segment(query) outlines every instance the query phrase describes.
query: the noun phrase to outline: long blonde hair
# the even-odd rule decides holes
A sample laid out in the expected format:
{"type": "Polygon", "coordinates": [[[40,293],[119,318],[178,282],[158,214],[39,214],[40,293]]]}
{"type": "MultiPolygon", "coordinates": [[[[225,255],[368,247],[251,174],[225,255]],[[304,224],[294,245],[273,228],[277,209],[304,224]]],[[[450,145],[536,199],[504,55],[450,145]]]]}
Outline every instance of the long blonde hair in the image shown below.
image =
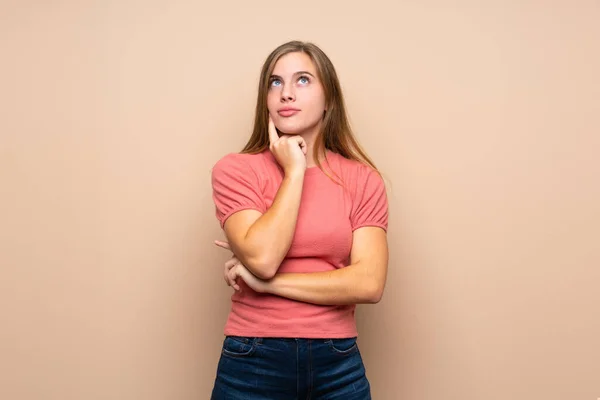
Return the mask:
{"type": "Polygon", "coordinates": [[[262,68],[259,82],[253,133],[241,153],[257,154],[269,148],[267,94],[269,87],[269,79],[277,62],[282,56],[292,52],[302,52],[308,55],[314,63],[317,69],[318,76],[323,86],[327,108],[324,117],[321,131],[315,140],[313,154],[318,167],[323,170],[319,155],[325,156],[327,150],[337,153],[348,159],[355,160],[368,165],[377,171],[376,166],[359,144],[352,131],[347,115],[344,99],[338,77],[334,67],[327,55],[316,45],[308,42],[290,41],[279,46],[268,56],[262,68]]]}

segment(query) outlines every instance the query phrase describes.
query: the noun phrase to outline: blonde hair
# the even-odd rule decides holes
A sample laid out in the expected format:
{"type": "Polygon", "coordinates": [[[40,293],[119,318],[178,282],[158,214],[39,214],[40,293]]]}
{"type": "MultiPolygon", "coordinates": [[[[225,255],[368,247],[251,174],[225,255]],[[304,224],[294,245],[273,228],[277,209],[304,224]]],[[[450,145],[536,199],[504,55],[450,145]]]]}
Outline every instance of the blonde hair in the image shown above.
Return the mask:
{"type": "Polygon", "coordinates": [[[320,161],[320,155],[326,156],[326,150],[337,153],[348,159],[359,161],[379,172],[373,162],[359,144],[352,131],[347,115],[344,99],[338,77],[334,67],[327,55],[316,45],[308,42],[290,41],[279,46],[269,55],[263,65],[260,76],[255,114],[254,128],[251,136],[241,153],[257,154],[269,148],[267,95],[269,87],[269,79],[278,60],[284,55],[294,52],[302,52],[308,55],[316,66],[318,76],[323,86],[327,111],[324,116],[321,131],[315,140],[313,154],[318,167],[325,172],[320,161]]]}

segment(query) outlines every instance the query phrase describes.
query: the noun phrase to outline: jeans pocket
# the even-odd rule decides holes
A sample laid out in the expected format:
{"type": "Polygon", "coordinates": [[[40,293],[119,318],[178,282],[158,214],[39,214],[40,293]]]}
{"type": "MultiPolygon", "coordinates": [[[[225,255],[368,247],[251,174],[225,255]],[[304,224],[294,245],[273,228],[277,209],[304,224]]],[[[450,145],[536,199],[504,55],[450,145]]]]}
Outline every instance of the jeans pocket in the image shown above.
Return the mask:
{"type": "Polygon", "coordinates": [[[355,353],[358,349],[357,338],[353,337],[351,338],[331,339],[327,340],[327,342],[331,351],[337,354],[343,355],[355,353]]]}
{"type": "Polygon", "coordinates": [[[224,355],[234,357],[246,357],[251,356],[254,352],[256,348],[256,339],[251,337],[231,336],[226,336],[223,342],[222,353],[224,355]]]}

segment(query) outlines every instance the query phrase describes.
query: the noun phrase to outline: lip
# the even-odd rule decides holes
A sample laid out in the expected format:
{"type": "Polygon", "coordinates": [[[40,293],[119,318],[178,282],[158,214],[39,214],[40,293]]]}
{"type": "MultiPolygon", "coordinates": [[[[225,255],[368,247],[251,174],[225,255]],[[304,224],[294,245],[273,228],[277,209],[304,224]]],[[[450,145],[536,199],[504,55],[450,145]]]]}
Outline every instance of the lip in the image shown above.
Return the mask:
{"type": "Polygon", "coordinates": [[[288,117],[294,115],[300,111],[300,110],[295,108],[289,107],[286,107],[282,108],[277,111],[278,113],[279,114],[285,117],[288,117]]]}

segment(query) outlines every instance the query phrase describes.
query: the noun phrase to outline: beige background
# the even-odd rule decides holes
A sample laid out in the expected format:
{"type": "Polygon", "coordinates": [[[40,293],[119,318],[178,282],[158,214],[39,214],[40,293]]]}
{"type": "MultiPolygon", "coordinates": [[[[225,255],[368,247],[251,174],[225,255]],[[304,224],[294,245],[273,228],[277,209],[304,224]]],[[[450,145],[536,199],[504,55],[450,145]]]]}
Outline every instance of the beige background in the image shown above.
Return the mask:
{"type": "Polygon", "coordinates": [[[474,1],[334,2],[248,2],[120,1],[3,1],[0,11],[0,202],[0,399],[30,399],[135,400],[207,399],[212,385],[231,291],[222,280],[222,264],[229,256],[210,243],[221,236],[210,196],[210,168],[219,157],[241,148],[250,133],[259,66],[276,45],[291,39],[313,40],[328,53],[339,71],[356,134],[390,181],[390,271],[384,299],[377,306],[359,306],[360,343],[376,400],[591,400],[600,397],[600,103],[600,4],[595,1],[474,1]]]}

